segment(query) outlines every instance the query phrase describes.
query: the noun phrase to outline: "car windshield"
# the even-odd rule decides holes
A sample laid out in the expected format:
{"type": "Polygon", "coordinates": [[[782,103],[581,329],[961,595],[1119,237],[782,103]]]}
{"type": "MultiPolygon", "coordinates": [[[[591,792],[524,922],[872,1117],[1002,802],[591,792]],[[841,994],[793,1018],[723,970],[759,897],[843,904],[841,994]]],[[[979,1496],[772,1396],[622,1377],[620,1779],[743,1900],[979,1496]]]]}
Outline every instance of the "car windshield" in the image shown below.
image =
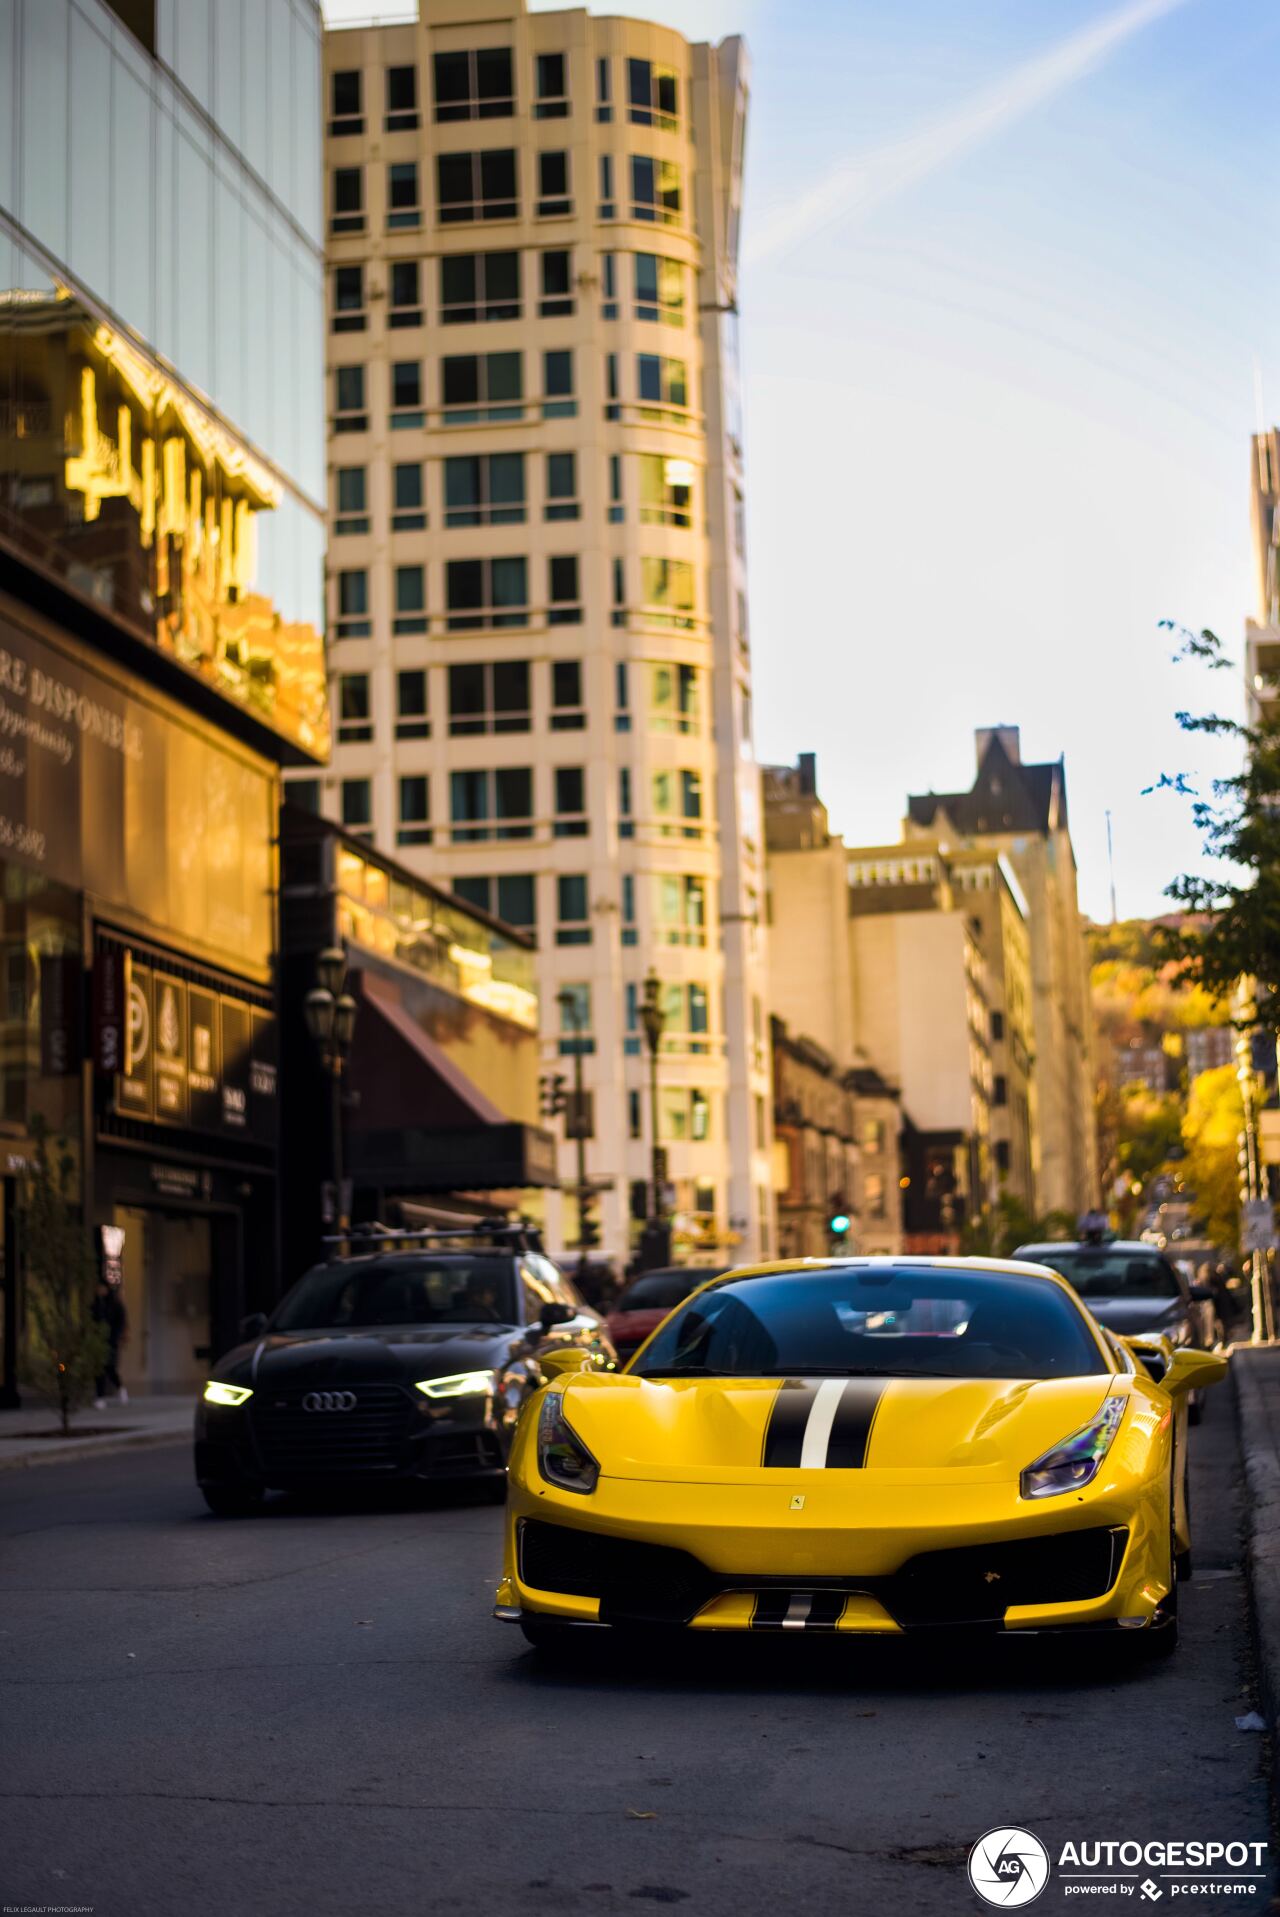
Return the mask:
{"type": "Polygon", "coordinates": [[[1170,1263],[1154,1252],[1145,1253],[1115,1248],[1061,1248],[1049,1245],[1025,1254],[1055,1270],[1084,1298],[1176,1299],[1182,1294],[1177,1275],[1170,1263]]]}
{"type": "Polygon", "coordinates": [[[634,1369],[639,1376],[716,1376],[926,1375],[959,1378],[1028,1379],[1080,1376],[1107,1371],[1107,1362],[1072,1299],[1046,1280],[1004,1273],[923,1267],[886,1270],[851,1267],[730,1281],[692,1300],[659,1331],[634,1369]]]}
{"type": "Polygon", "coordinates": [[[681,1302],[698,1285],[704,1282],[710,1274],[696,1271],[651,1272],[635,1281],[618,1299],[614,1309],[623,1313],[634,1311],[662,1309],[667,1311],[681,1302]]]}
{"type": "Polygon", "coordinates": [[[334,1261],[309,1270],[279,1305],[271,1321],[271,1330],[288,1332],[307,1329],[475,1323],[517,1323],[511,1261],[500,1258],[445,1254],[427,1258],[399,1254],[365,1261],[334,1261]]]}

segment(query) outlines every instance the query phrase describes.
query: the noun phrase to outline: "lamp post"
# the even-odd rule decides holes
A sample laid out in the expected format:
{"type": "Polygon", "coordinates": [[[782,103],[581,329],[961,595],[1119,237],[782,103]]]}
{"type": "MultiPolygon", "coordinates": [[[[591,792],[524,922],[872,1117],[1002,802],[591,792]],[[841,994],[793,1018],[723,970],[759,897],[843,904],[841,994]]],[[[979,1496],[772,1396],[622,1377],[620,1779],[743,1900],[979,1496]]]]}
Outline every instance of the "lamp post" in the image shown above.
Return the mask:
{"type": "Polygon", "coordinates": [[[576,993],[566,988],[557,995],[563,1026],[573,1034],[573,1096],[571,1112],[566,1112],[566,1136],[574,1139],[576,1156],[576,1195],[578,1214],[578,1269],[580,1275],[584,1273],[588,1262],[588,1214],[591,1196],[587,1181],[586,1158],[587,1127],[583,1075],[582,1033],[583,1026],[581,1001],[576,993]]]}
{"type": "Polygon", "coordinates": [[[639,1015],[648,1050],[651,1138],[651,1184],[649,1214],[642,1240],[640,1263],[643,1269],[653,1269],[667,1262],[670,1256],[668,1236],[664,1221],[663,1188],[666,1183],[664,1153],[660,1144],[658,1094],[658,1056],[666,1018],[661,1002],[661,981],[652,967],[644,979],[639,1015]]]}
{"type": "Polygon", "coordinates": [[[334,1196],[334,1210],[339,1238],[344,1238],[351,1222],[344,1201],[342,1114],[342,1079],[353,1038],[357,1012],[356,1000],[344,990],[347,963],[345,950],[337,945],[321,951],[316,962],[317,985],[307,994],[304,1007],[307,1026],[319,1053],[321,1064],[330,1081],[330,1159],[334,1196]]]}

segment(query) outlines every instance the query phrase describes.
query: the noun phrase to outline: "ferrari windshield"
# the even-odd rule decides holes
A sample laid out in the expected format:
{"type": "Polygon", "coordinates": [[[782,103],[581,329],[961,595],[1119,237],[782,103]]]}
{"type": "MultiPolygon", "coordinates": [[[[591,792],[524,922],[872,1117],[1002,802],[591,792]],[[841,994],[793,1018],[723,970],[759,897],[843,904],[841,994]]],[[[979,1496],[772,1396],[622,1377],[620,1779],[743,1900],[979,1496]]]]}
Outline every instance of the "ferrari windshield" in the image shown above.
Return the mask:
{"type": "Polygon", "coordinates": [[[921,1266],[896,1268],[852,1267],[730,1281],[693,1299],[662,1328],[632,1370],[644,1377],[717,1376],[927,1375],[960,1378],[1031,1379],[1082,1376],[1110,1369],[1081,1312],[1064,1292],[1048,1280],[990,1271],[921,1266]]]}
{"type": "Polygon", "coordinates": [[[1170,1263],[1154,1251],[1144,1253],[1113,1248],[1063,1247],[1050,1245],[1019,1254],[1049,1266],[1065,1278],[1082,1297],[1176,1300],[1182,1294],[1177,1275],[1170,1263]]]}
{"type": "Polygon", "coordinates": [[[281,1303],[270,1322],[273,1331],[422,1325],[440,1323],[517,1323],[513,1260],[499,1256],[478,1257],[446,1254],[423,1257],[397,1252],[387,1257],[350,1261],[336,1260],[309,1270],[281,1303]]]}

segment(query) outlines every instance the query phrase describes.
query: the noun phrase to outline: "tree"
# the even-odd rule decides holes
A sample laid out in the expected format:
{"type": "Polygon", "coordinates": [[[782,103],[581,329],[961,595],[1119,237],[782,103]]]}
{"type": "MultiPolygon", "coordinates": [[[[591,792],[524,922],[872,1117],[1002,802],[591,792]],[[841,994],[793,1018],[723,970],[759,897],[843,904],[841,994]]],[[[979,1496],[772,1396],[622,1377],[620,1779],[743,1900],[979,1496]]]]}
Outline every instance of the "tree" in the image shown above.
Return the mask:
{"type": "Polygon", "coordinates": [[[1008,1258],[1021,1244],[1068,1240],[1075,1236],[1076,1222],[1074,1214],[1059,1210],[1036,1215],[1021,1198],[1007,1191],[1001,1191],[994,1204],[983,1217],[966,1226],[962,1234],[962,1251],[966,1255],[1008,1258]]]}
{"type": "Polygon", "coordinates": [[[64,1139],[51,1140],[46,1122],[37,1115],[31,1125],[36,1157],[28,1176],[24,1225],[27,1317],[24,1371],[27,1382],[59,1410],[63,1435],[68,1435],[72,1413],[92,1397],[95,1381],[102,1369],[108,1345],[106,1328],[92,1317],[97,1270],[89,1237],[72,1198],[73,1161],[64,1139]]]}
{"type": "Polygon", "coordinates": [[[1181,1173],[1194,1198],[1194,1210],[1212,1243],[1231,1248],[1238,1244],[1240,1225],[1240,1176],[1237,1156],[1238,1141],[1244,1122],[1241,1087],[1234,1065],[1228,1065],[1200,1074],[1192,1082],[1181,1130],[1186,1153],[1181,1173]]]}
{"type": "MultiPolygon", "coordinates": [[[[1265,715],[1254,725],[1212,714],[1179,713],[1177,719],[1184,732],[1237,740],[1244,760],[1239,773],[1213,781],[1207,796],[1197,791],[1183,774],[1164,774],[1152,789],[1167,788],[1192,797],[1192,815],[1213,868],[1206,874],[1181,874],[1165,890],[1192,918],[1190,922],[1161,928],[1160,950],[1180,963],[1184,977],[1216,999],[1229,1002],[1241,977],[1256,981],[1256,1005],[1251,1021],[1271,1031],[1280,1030],[1280,716],[1265,715]]],[[[1202,664],[1214,672],[1234,668],[1218,637],[1207,629],[1196,635],[1165,620],[1162,627],[1179,635],[1178,659],[1202,664]]]]}

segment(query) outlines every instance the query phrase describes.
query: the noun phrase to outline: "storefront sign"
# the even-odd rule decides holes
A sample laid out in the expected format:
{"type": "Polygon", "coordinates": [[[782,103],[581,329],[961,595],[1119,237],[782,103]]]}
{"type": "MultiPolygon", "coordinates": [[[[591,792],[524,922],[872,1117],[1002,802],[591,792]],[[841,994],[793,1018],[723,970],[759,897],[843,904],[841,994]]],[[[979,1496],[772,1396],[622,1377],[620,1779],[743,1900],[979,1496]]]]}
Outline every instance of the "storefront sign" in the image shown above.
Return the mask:
{"type": "Polygon", "coordinates": [[[222,1041],[221,1116],[224,1129],[237,1132],[248,1132],[251,1076],[251,1008],[243,1002],[224,996],[221,1000],[222,1041]]]}
{"type": "Polygon", "coordinates": [[[212,1130],[218,1127],[220,1116],[219,1082],[221,1062],[218,1038],[218,996],[213,992],[191,985],[188,990],[189,1059],[188,1066],[189,1120],[193,1129],[212,1130]]]}
{"type": "Polygon", "coordinates": [[[62,951],[41,954],[39,961],[40,1027],[40,1068],[42,1077],[63,1077],[78,1071],[80,1060],[80,1010],[81,966],[78,952],[62,951]]]}
{"type": "Polygon", "coordinates": [[[93,968],[93,996],[96,1068],[103,1074],[113,1076],[121,1069],[124,1052],[124,1019],[126,954],[122,948],[101,946],[95,954],[93,968]]]}
{"type": "Polygon", "coordinates": [[[155,1041],[154,1048],[155,1114],[157,1121],[185,1125],[188,1117],[187,1074],[187,989],[184,982],[157,972],[154,985],[155,1041]]]}
{"type": "Polygon", "coordinates": [[[122,1227],[104,1225],[99,1227],[100,1267],[101,1276],[109,1285],[120,1285],[123,1281],[123,1253],[126,1233],[122,1227]]]}
{"type": "Polygon", "coordinates": [[[212,1175],[209,1171],[190,1166],[153,1162],[150,1167],[150,1180],[153,1190],[165,1196],[193,1200],[197,1199],[208,1200],[212,1192],[212,1175]]]}
{"type": "Polygon", "coordinates": [[[117,1077],[117,1108],[123,1115],[143,1119],[151,1118],[153,1109],[153,981],[151,968],[132,960],[127,967],[124,1052],[121,1069],[117,1077]]]}

